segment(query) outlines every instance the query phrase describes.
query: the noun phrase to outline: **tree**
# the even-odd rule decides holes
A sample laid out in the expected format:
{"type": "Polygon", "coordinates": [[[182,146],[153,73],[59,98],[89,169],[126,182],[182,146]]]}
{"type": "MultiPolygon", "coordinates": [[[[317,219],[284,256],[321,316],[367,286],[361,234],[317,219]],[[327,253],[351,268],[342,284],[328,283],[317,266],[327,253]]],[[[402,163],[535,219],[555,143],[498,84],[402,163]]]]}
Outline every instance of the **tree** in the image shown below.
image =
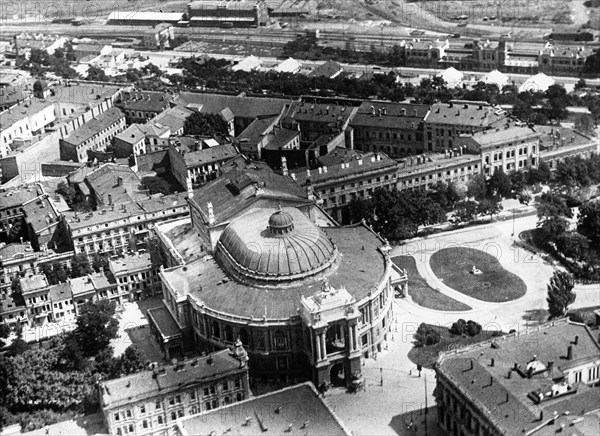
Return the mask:
{"type": "Polygon", "coordinates": [[[93,255],[92,262],[92,267],[96,272],[100,272],[104,270],[104,269],[108,269],[109,265],[108,259],[107,255],[103,255],[96,253],[93,255]]]}
{"type": "Polygon", "coordinates": [[[555,242],[568,228],[569,224],[567,220],[563,217],[559,216],[548,216],[538,221],[538,226],[543,233],[543,237],[545,240],[555,242]]]}
{"type": "Polygon", "coordinates": [[[502,210],[501,199],[498,197],[486,197],[479,202],[478,212],[483,215],[489,215],[491,221],[494,215],[498,214],[502,210]]]}
{"type": "Polygon", "coordinates": [[[550,316],[554,318],[566,315],[569,305],[575,301],[577,295],[573,292],[574,282],[573,278],[569,273],[561,271],[555,271],[547,287],[548,291],[548,295],[547,299],[550,316]]]}
{"type": "Polygon", "coordinates": [[[486,181],[484,175],[478,174],[472,178],[467,185],[467,195],[472,198],[479,199],[483,198],[486,194],[487,190],[486,185],[486,181]]]}
{"type": "Polygon", "coordinates": [[[72,205],[74,201],[76,196],[76,192],[74,188],[70,185],[63,181],[62,181],[57,185],[56,192],[59,194],[64,198],[68,205],[72,205]]]}
{"type": "Polygon", "coordinates": [[[563,255],[581,261],[585,261],[590,248],[588,239],[584,236],[576,232],[565,232],[558,237],[556,241],[557,248],[563,255]]]}
{"type": "Polygon", "coordinates": [[[118,328],[118,321],[113,317],[115,312],[115,307],[114,303],[107,300],[102,300],[97,302],[88,301],[82,307],[76,323],[75,336],[81,348],[86,356],[94,356],[101,350],[108,346],[111,340],[117,336],[118,328]]]}
{"type": "Polygon", "coordinates": [[[551,175],[551,171],[548,165],[545,161],[541,161],[536,168],[532,168],[528,171],[527,175],[527,179],[529,184],[543,183],[547,183],[550,179],[551,175]]]}
{"type": "Polygon", "coordinates": [[[222,136],[226,136],[229,134],[228,129],[228,125],[220,114],[213,114],[197,112],[194,112],[185,119],[184,126],[184,131],[186,135],[222,136]]]}
{"type": "Polygon", "coordinates": [[[6,345],[6,341],[4,340],[9,337],[10,333],[10,328],[7,324],[3,324],[1,325],[0,326],[0,348],[2,348],[6,345]]]}
{"type": "Polygon", "coordinates": [[[502,169],[497,169],[493,174],[487,181],[486,186],[488,195],[497,196],[504,198],[510,197],[512,190],[512,186],[511,177],[506,174],[502,169]]]}
{"type": "Polygon", "coordinates": [[[98,67],[91,65],[90,65],[87,71],[87,79],[91,81],[97,81],[106,82],[110,81],[108,77],[102,69],[98,67]]]}
{"type": "Polygon", "coordinates": [[[366,222],[370,222],[372,219],[372,206],[370,201],[362,198],[356,197],[351,200],[348,204],[348,209],[349,219],[351,223],[359,222],[364,218],[366,222]]]}
{"type": "Polygon", "coordinates": [[[171,187],[167,181],[162,178],[155,176],[146,176],[142,178],[141,183],[142,187],[150,192],[150,194],[154,194],[161,193],[167,195],[174,193],[171,187]]]}
{"type": "Polygon", "coordinates": [[[71,273],[72,277],[81,277],[92,273],[92,269],[89,262],[87,255],[84,253],[81,253],[74,255],[71,261],[71,273]]]}
{"type": "Polygon", "coordinates": [[[138,347],[132,344],[126,348],[123,355],[121,356],[119,364],[119,373],[125,375],[135,373],[144,370],[148,366],[148,362],[138,347]]]}
{"type": "Polygon", "coordinates": [[[437,344],[440,340],[440,334],[436,330],[425,323],[421,323],[418,328],[414,335],[415,343],[414,342],[415,347],[420,347],[432,345],[437,344]]]}
{"type": "Polygon", "coordinates": [[[578,226],[579,230],[597,244],[600,243],[600,201],[589,201],[582,206],[579,211],[578,226]]]}
{"type": "Polygon", "coordinates": [[[467,223],[475,219],[478,213],[478,203],[472,200],[466,200],[457,204],[452,220],[454,224],[467,223]]]}

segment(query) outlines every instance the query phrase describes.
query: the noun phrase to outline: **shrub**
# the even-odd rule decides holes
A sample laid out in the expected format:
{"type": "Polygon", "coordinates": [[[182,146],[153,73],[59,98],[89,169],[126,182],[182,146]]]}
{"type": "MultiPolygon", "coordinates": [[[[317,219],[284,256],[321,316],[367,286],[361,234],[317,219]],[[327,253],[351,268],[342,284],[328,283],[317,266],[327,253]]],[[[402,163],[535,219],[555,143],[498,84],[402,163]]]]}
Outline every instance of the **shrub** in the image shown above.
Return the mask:
{"type": "Polygon", "coordinates": [[[463,319],[459,319],[457,322],[453,323],[449,330],[451,334],[458,335],[468,335],[472,337],[480,334],[482,330],[482,326],[478,323],[472,320],[466,321],[463,319]]]}

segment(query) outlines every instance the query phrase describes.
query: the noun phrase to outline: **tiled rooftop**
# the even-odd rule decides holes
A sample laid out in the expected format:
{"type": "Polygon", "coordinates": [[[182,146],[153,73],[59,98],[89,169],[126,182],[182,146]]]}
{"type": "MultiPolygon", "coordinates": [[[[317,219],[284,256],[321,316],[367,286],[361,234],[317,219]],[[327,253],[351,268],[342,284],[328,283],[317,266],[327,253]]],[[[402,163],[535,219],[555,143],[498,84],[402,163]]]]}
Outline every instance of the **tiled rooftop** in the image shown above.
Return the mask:
{"type": "Polygon", "coordinates": [[[23,119],[36,114],[53,105],[52,101],[37,99],[39,98],[32,97],[0,113],[0,130],[5,130],[17,122],[23,119]]]}
{"type": "Polygon", "coordinates": [[[94,118],[87,122],[64,138],[65,142],[75,145],[79,145],[95,136],[100,132],[122,118],[124,118],[124,114],[117,108],[111,108],[94,118]]]}
{"type": "Polygon", "coordinates": [[[49,286],[49,284],[44,274],[33,274],[19,279],[20,287],[22,293],[24,294],[30,292],[34,292],[37,290],[45,288],[49,286]]]}
{"type": "Polygon", "coordinates": [[[35,186],[30,186],[25,188],[13,189],[2,192],[0,192],[0,210],[11,208],[22,205],[28,201],[33,199],[39,195],[38,188],[35,186]]]}
{"type": "Polygon", "coordinates": [[[360,105],[356,114],[350,122],[352,126],[374,127],[400,129],[417,129],[429,110],[429,105],[411,104],[387,102],[369,101],[365,101],[360,105]]]}
{"type": "Polygon", "coordinates": [[[136,272],[150,269],[153,267],[157,267],[162,263],[162,259],[159,253],[155,251],[149,252],[139,252],[131,255],[127,255],[118,259],[113,260],[109,260],[110,269],[116,277],[117,276],[124,273],[127,274],[132,274],[136,272]]]}
{"type": "Polygon", "coordinates": [[[503,433],[513,435],[526,433],[539,425],[540,411],[549,420],[555,411],[560,415],[566,412],[576,415],[583,409],[590,410],[598,409],[600,402],[600,388],[580,384],[576,385],[577,392],[567,397],[561,397],[536,404],[527,395],[533,391],[548,391],[564,371],[586,362],[600,361],[600,348],[592,333],[586,326],[569,322],[564,319],[521,332],[501,337],[443,354],[438,358],[438,371],[447,378],[488,416],[500,429],[503,433]],[[520,375],[514,368],[515,364],[525,373],[533,363],[543,371],[530,377],[520,375]],[[572,347],[572,356],[570,360],[566,357],[568,345],[572,347]],[[585,401],[577,408],[576,403],[580,401],[580,397],[585,401]],[[548,369],[548,362],[553,362],[552,369],[548,369]]]}
{"type": "Polygon", "coordinates": [[[72,299],[73,297],[70,284],[68,283],[61,283],[50,286],[48,295],[50,300],[53,302],[57,302],[72,299]]]}
{"type": "Polygon", "coordinates": [[[122,91],[115,105],[124,109],[125,110],[131,110],[147,112],[161,112],[169,107],[169,96],[163,92],[143,91],[122,91]]]}
{"type": "Polygon", "coordinates": [[[484,102],[478,102],[454,101],[449,103],[437,103],[432,105],[428,114],[425,118],[425,122],[435,124],[457,125],[477,127],[487,127],[493,125],[507,117],[507,112],[499,108],[490,105],[484,102]]]}
{"type": "Polygon", "coordinates": [[[54,224],[58,224],[60,217],[53,208],[47,196],[41,196],[36,199],[27,203],[23,207],[27,222],[31,225],[33,230],[37,233],[54,224]]]}
{"type": "Polygon", "coordinates": [[[184,92],[174,99],[176,104],[184,107],[188,106],[199,107],[201,112],[214,114],[219,113],[225,108],[229,108],[236,117],[253,118],[268,115],[276,115],[281,113],[288,100],[271,98],[249,97],[215,94],[208,94],[184,92]]]}
{"type": "Polygon", "coordinates": [[[331,104],[326,104],[299,102],[294,102],[287,107],[283,116],[301,122],[309,122],[332,123],[342,125],[352,118],[357,111],[356,107],[331,104]]]}
{"type": "Polygon", "coordinates": [[[101,383],[101,396],[104,407],[117,407],[121,405],[152,398],[158,395],[163,395],[180,390],[183,384],[188,385],[192,383],[206,381],[237,372],[240,368],[239,361],[232,357],[229,350],[223,350],[204,356],[182,362],[176,365],[171,365],[160,368],[165,372],[159,371],[155,378],[153,371],[145,371],[101,383]]]}

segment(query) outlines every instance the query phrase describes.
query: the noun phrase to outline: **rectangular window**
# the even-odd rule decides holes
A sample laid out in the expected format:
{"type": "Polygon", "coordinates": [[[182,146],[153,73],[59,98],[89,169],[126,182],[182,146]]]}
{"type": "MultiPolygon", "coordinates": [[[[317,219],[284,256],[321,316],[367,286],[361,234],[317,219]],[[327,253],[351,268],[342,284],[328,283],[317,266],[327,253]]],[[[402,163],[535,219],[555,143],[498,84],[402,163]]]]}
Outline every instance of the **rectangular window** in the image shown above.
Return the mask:
{"type": "Polygon", "coordinates": [[[195,401],[196,399],[196,393],[197,392],[193,391],[190,393],[190,397],[191,401],[195,401]]]}
{"type": "Polygon", "coordinates": [[[130,409],[127,409],[126,412],[126,416],[127,418],[131,418],[132,414],[130,409]]]}
{"type": "Polygon", "coordinates": [[[143,404],[140,408],[140,412],[141,414],[145,414],[146,412],[145,404],[144,406],[143,404]]]}
{"type": "Polygon", "coordinates": [[[160,401],[156,401],[155,405],[155,409],[158,410],[162,409],[162,402],[160,401]]]}
{"type": "Polygon", "coordinates": [[[226,381],[222,383],[222,388],[223,392],[227,392],[229,389],[228,382],[226,381]]]}
{"type": "Polygon", "coordinates": [[[115,421],[119,421],[120,420],[120,416],[118,412],[114,413],[114,419],[115,421]]]}

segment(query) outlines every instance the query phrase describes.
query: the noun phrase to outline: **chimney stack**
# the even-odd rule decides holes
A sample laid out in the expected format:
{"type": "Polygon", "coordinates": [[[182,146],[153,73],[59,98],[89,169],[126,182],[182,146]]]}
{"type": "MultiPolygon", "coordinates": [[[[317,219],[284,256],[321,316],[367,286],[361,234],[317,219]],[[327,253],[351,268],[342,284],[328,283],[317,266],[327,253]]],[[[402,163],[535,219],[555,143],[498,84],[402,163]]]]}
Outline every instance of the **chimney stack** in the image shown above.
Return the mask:
{"type": "Polygon", "coordinates": [[[282,156],[281,158],[282,174],[285,176],[289,175],[288,174],[287,160],[285,156],[282,156]]]}
{"type": "Polygon", "coordinates": [[[117,181],[118,185],[118,186],[122,186],[123,184],[123,179],[122,177],[118,177],[117,181]]]}
{"type": "Polygon", "coordinates": [[[572,345],[569,345],[567,349],[567,360],[572,360],[573,354],[573,349],[572,345]]]}
{"type": "Polygon", "coordinates": [[[208,215],[208,221],[209,225],[211,225],[215,223],[215,218],[213,206],[211,202],[209,202],[207,203],[208,215]]]}
{"type": "Polygon", "coordinates": [[[548,361],[547,364],[547,368],[550,372],[553,368],[554,362],[552,361],[548,361]]]}
{"type": "Polygon", "coordinates": [[[577,335],[576,334],[573,344],[575,345],[579,344],[578,343],[579,336],[577,335]]]}
{"type": "Polygon", "coordinates": [[[495,359],[493,358],[491,358],[491,361],[490,366],[493,367],[494,367],[495,363],[495,359]]]}
{"type": "Polygon", "coordinates": [[[190,200],[194,197],[194,194],[192,185],[192,181],[190,177],[187,177],[186,180],[187,189],[188,197],[190,200]]]}

